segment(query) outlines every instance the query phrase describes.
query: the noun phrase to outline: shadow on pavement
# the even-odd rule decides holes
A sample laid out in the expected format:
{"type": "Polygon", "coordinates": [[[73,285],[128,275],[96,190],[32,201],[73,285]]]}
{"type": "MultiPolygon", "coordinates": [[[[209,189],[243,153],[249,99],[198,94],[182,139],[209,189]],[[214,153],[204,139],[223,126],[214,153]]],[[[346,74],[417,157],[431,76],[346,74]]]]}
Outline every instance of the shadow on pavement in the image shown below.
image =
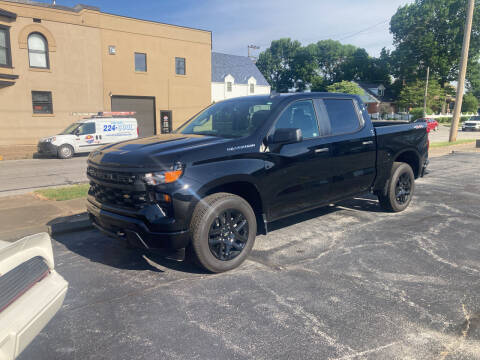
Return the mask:
{"type": "Polygon", "coordinates": [[[386,211],[381,207],[376,196],[372,194],[367,193],[356,197],[352,199],[346,200],[338,203],[337,205],[341,206],[348,209],[357,210],[366,212],[370,212],[381,213],[386,211]]]}
{"type": "MultiPolygon", "coordinates": [[[[169,270],[198,274],[207,273],[195,264],[187,254],[185,262],[171,259],[185,255],[161,250],[147,250],[129,247],[125,241],[108,237],[99,231],[92,229],[87,231],[72,232],[53,237],[56,241],[66,246],[67,249],[94,262],[100,263],[114,268],[130,270],[147,270],[159,272],[164,272],[169,270]]],[[[342,209],[334,205],[330,205],[275,221],[269,224],[269,232],[274,232],[281,229],[319,217],[333,213],[342,209]]],[[[375,196],[366,195],[337,204],[345,208],[370,212],[379,212],[383,211],[379,206],[375,196]]],[[[56,218],[51,223],[57,224],[67,221],[70,217],[56,218]]]]}
{"type": "Polygon", "coordinates": [[[68,250],[94,262],[103,264],[117,269],[134,270],[146,270],[158,272],[166,272],[168,269],[182,272],[198,274],[204,274],[205,272],[190,261],[178,261],[167,258],[173,254],[161,251],[151,251],[128,247],[124,241],[108,237],[97,230],[76,232],[55,236],[54,239],[65,246],[68,250]]]}
{"type": "Polygon", "coordinates": [[[319,208],[309,211],[278,220],[268,224],[268,231],[271,232],[303,222],[338,211],[338,209],[333,205],[323,207],[319,208]]]}
{"type": "MultiPolygon", "coordinates": [[[[41,153],[35,152],[32,156],[33,159],[58,159],[58,157],[54,155],[50,154],[41,153]]],[[[76,153],[78,154],[74,154],[72,158],[83,157],[88,157],[89,153],[76,153]]],[[[60,159],[58,160],[62,160],[64,159],[60,159]]],[[[66,160],[68,160],[67,158],[66,160]]]]}

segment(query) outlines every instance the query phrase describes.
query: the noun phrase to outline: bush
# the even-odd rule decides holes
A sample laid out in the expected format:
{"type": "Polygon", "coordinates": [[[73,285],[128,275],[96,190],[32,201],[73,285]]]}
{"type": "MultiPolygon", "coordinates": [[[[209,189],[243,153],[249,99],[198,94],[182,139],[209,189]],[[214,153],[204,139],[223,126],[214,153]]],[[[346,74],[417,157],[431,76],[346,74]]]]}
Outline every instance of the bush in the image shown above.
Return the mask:
{"type": "MultiPolygon", "coordinates": [[[[438,117],[440,118],[435,118],[435,121],[436,119],[438,123],[445,124],[450,124],[452,121],[452,117],[438,117]]],[[[462,116],[460,120],[460,122],[463,122],[469,119],[471,117],[469,116],[462,116]]]]}
{"type": "MultiPolygon", "coordinates": [[[[417,119],[421,118],[424,116],[423,112],[423,108],[417,107],[419,108],[414,108],[410,110],[410,115],[412,116],[411,120],[413,121],[417,119]]],[[[426,111],[427,114],[431,114],[434,112],[429,108],[427,108],[426,111]]]]}
{"type": "Polygon", "coordinates": [[[364,90],[359,87],[355,82],[345,81],[341,81],[328,86],[327,88],[328,92],[339,93],[351,94],[356,95],[362,95],[364,94],[364,90]]]}

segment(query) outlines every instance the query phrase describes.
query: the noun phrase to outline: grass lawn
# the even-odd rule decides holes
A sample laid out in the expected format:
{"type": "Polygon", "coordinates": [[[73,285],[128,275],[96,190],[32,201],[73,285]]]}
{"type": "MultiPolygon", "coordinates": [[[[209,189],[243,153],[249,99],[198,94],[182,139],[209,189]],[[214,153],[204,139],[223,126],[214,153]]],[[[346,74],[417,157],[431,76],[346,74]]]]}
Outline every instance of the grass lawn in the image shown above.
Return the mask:
{"type": "Polygon", "coordinates": [[[434,142],[430,143],[430,147],[434,148],[439,147],[444,147],[452,145],[456,145],[469,143],[473,143],[477,140],[473,139],[461,139],[463,140],[458,140],[454,142],[447,142],[449,141],[442,142],[434,142]]]}
{"type": "Polygon", "coordinates": [[[89,187],[89,184],[80,184],[78,185],[74,185],[56,188],[46,189],[42,190],[38,190],[33,192],[43,198],[50,200],[61,201],[74,199],[81,198],[85,198],[87,195],[89,187]]]}

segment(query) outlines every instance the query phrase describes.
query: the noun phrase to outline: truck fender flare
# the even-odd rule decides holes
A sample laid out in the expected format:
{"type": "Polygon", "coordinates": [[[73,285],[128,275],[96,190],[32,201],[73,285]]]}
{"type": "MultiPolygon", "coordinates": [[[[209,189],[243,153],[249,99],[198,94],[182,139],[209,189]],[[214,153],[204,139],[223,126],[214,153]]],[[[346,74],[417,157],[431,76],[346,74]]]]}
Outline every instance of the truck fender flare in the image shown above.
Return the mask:
{"type": "MultiPolygon", "coordinates": [[[[243,183],[248,184],[253,187],[258,195],[258,198],[260,202],[259,207],[263,211],[264,204],[258,184],[252,176],[243,174],[232,174],[214,180],[210,182],[203,185],[197,192],[196,197],[197,201],[192,202],[189,209],[192,213],[197,203],[203,198],[208,195],[212,193],[213,190],[218,188],[221,192],[226,190],[221,190],[223,186],[224,189],[230,185],[228,184],[243,183]]],[[[237,193],[239,192],[241,193],[243,189],[238,189],[237,193]]]]}

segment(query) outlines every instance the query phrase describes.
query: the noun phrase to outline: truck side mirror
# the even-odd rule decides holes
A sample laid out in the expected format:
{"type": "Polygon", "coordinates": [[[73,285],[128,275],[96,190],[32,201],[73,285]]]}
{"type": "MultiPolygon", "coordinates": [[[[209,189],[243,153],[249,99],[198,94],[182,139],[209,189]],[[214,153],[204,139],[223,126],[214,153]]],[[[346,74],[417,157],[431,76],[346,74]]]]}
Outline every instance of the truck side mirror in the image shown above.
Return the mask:
{"type": "Polygon", "coordinates": [[[268,143],[274,145],[284,145],[288,144],[302,142],[303,138],[301,129],[297,128],[280,128],[275,130],[274,134],[269,137],[268,143]]]}
{"type": "Polygon", "coordinates": [[[76,130],[75,130],[74,134],[75,136],[79,136],[80,134],[80,130],[78,129],[76,130]]]}

